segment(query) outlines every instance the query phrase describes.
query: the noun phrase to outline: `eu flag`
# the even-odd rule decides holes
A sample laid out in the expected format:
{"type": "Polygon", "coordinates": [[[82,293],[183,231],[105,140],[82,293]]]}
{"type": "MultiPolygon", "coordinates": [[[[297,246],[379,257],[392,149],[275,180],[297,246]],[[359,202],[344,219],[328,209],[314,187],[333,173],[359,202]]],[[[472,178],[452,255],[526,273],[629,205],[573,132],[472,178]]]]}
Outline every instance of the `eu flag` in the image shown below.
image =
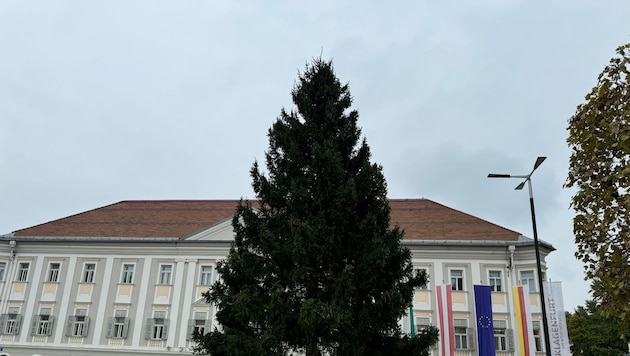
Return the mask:
{"type": "Polygon", "coordinates": [[[495,356],[494,333],[492,311],[491,290],[490,286],[474,285],[475,304],[477,323],[477,336],[479,352],[478,356],[495,356]]]}

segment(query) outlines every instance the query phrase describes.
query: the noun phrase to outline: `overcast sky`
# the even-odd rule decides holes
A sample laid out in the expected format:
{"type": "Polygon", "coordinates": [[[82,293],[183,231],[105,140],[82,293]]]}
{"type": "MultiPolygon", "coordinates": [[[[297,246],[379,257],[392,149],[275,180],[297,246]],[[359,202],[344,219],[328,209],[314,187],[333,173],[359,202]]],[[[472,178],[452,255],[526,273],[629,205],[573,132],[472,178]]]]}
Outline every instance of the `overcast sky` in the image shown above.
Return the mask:
{"type": "Polygon", "coordinates": [[[333,60],[340,81],[348,83],[374,160],[383,166],[391,198],[427,198],[528,235],[533,236],[527,190],[513,191],[519,180],[487,180],[487,173],[528,174],[538,156],[548,156],[533,177],[539,237],[558,248],[548,257],[549,278],[563,282],[566,310],[571,310],[588,298],[588,283],[583,281],[582,265],[573,256],[572,213],[569,208],[571,192],[562,187],[568,171],[567,120],[595,84],[597,76],[622,44],[630,42],[630,0],[588,1],[584,0],[350,1],[15,1],[0,1],[0,235],[123,200],[138,199],[232,199],[254,197],[248,172],[255,159],[262,161],[267,142],[266,132],[283,108],[292,108],[289,94],[300,69],[315,56],[333,60]]]}

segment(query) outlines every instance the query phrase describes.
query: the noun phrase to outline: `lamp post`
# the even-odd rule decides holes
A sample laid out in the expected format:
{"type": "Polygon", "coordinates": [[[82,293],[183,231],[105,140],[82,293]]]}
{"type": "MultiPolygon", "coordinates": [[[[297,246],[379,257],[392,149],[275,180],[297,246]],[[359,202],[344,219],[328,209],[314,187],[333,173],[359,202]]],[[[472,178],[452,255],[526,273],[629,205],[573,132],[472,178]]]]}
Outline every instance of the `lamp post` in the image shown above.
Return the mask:
{"type": "Polygon", "coordinates": [[[520,178],[525,179],[514,190],[522,190],[526,182],[528,184],[529,192],[531,214],[533,231],[536,261],[540,294],[544,336],[545,346],[545,351],[547,356],[551,356],[550,344],[545,302],[541,264],[535,214],[533,193],[532,189],[531,176],[536,169],[542,164],[546,157],[538,157],[531,172],[526,175],[494,174],[488,174],[488,178],[520,178]]]}

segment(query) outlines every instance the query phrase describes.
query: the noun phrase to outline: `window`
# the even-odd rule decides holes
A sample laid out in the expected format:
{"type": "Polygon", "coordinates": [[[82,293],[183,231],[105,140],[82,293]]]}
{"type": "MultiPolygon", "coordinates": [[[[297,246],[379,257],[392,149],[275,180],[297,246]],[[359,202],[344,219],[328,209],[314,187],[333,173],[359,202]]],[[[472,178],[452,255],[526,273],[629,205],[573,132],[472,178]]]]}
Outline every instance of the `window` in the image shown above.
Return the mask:
{"type": "Polygon", "coordinates": [[[60,269],[60,263],[50,263],[49,265],[49,269],[47,278],[47,282],[58,282],[60,269]]]}
{"type": "Polygon", "coordinates": [[[493,320],[494,328],[494,342],[496,351],[508,351],[507,338],[507,324],[505,320],[493,320]]]}
{"type": "Polygon", "coordinates": [[[211,285],[212,279],[212,267],[210,266],[201,266],[200,281],[199,285],[211,285]]]}
{"type": "Polygon", "coordinates": [[[172,265],[161,265],[160,267],[159,284],[167,285],[171,283],[172,265]]]}
{"type": "Polygon", "coordinates": [[[540,321],[533,321],[532,324],[533,333],[534,337],[535,348],[537,352],[539,352],[543,351],[541,334],[540,321]]]}
{"type": "Polygon", "coordinates": [[[534,272],[532,271],[521,271],[521,285],[526,285],[529,287],[529,291],[531,292],[535,292],[537,291],[534,276],[534,272]]]}
{"type": "Polygon", "coordinates": [[[29,263],[27,262],[22,262],[24,263],[19,263],[17,278],[17,282],[18,281],[24,282],[27,281],[29,268],[29,263]]]}
{"type": "Polygon", "coordinates": [[[51,315],[51,308],[42,308],[39,315],[34,316],[33,321],[31,327],[31,335],[42,336],[47,336],[52,334],[53,325],[54,321],[54,316],[51,315]]]}
{"type": "Polygon", "coordinates": [[[465,327],[454,327],[455,345],[455,349],[466,349],[468,348],[467,339],[467,328],[465,327]]]}
{"type": "Polygon", "coordinates": [[[454,291],[460,291],[464,290],[463,279],[463,270],[451,270],[450,273],[452,289],[454,291]]]}
{"type": "Polygon", "coordinates": [[[89,316],[87,316],[87,309],[76,309],[75,314],[68,316],[68,321],[66,327],[66,336],[73,337],[85,337],[88,335],[89,325],[89,316]]]}
{"type": "Polygon", "coordinates": [[[430,326],[430,319],[425,317],[416,317],[415,324],[415,329],[416,333],[420,332],[430,326]]]}
{"type": "Polygon", "coordinates": [[[474,345],[476,338],[473,328],[469,328],[467,319],[454,319],[453,322],[454,328],[455,348],[462,350],[470,350],[474,349],[474,345]]]}
{"type": "Polygon", "coordinates": [[[96,265],[95,263],[86,263],[84,266],[82,281],[84,283],[93,283],[96,265]]]}
{"type": "Polygon", "coordinates": [[[166,320],[166,311],[154,311],[154,318],[147,319],[146,339],[159,340],[165,340],[167,335],[168,324],[168,320],[166,320]]]}
{"type": "Polygon", "coordinates": [[[115,317],[110,318],[108,325],[107,338],[126,338],[128,333],[129,323],[129,319],[127,316],[127,310],[115,310],[115,317]]]}
{"type": "Polygon", "coordinates": [[[129,284],[133,283],[133,278],[134,270],[135,266],[132,264],[124,264],[122,274],[121,283],[125,284],[129,284]]]}
{"type": "Polygon", "coordinates": [[[190,319],[188,325],[187,340],[191,340],[193,335],[195,332],[201,335],[204,335],[211,330],[211,320],[207,319],[207,312],[195,312],[194,319],[190,319]]]}
{"type": "Polygon", "coordinates": [[[0,262],[0,281],[4,281],[4,277],[6,269],[6,263],[4,262],[0,262]]]}
{"type": "Polygon", "coordinates": [[[502,284],[501,271],[489,271],[489,284],[491,288],[491,291],[496,292],[501,292],[502,290],[502,284]]]}
{"type": "Polygon", "coordinates": [[[21,316],[19,313],[19,308],[15,307],[8,307],[8,313],[0,316],[0,333],[7,335],[17,335],[19,332],[21,321],[21,316]]]}
{"type": "MultiPolygon", "coordinates": [[[[414,273],[416,276],[421,273],[427,273],[427,270],[423,268],[416,268],[418,269],[414,269],[414,273]]],[[[428,281],[427,279],[427,284],[425,285],[416,286],[415,289],[418,290],[427,290],[428,288],[428,281]]]]}

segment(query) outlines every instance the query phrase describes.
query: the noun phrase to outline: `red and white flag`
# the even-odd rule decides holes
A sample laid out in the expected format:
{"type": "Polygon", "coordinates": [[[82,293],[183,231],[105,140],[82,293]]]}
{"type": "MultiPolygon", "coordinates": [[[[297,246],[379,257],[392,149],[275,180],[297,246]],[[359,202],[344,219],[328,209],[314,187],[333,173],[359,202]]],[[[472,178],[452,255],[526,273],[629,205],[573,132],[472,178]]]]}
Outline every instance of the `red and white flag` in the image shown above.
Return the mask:
{"type": "Polygon", "coordinates": [[[454,356],[454,328],[452,308],[452,287],[449,283],[448,285],[441,285],[436,287],[437,293],[438,312],[440,336],[440,356],[454,356]]]}

